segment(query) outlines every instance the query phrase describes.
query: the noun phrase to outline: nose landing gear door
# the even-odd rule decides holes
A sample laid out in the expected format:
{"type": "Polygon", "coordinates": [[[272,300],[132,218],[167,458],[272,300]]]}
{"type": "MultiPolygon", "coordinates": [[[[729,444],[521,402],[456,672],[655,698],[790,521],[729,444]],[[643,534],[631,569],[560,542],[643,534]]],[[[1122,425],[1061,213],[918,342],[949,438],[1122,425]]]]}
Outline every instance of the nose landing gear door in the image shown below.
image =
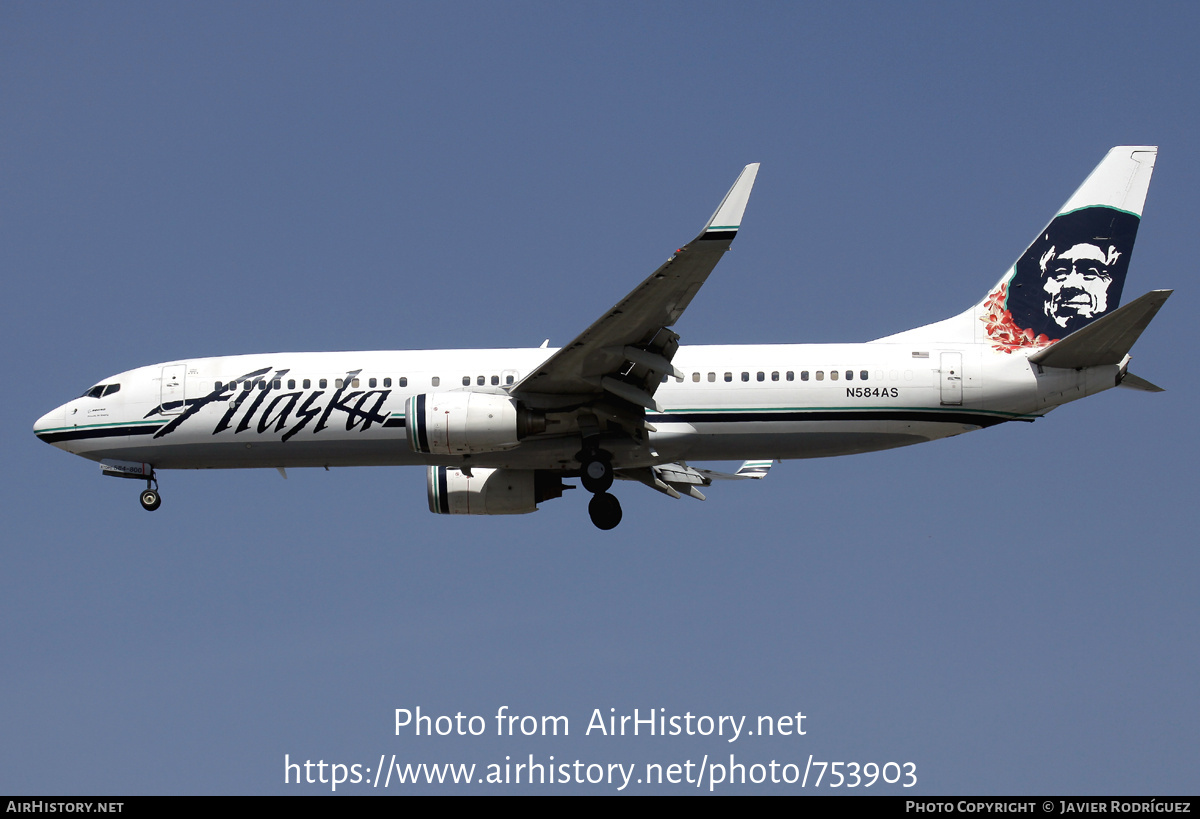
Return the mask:
{"type": "Polygon", "coordinates": [[[173,364],[162,367],[160,395],[160,405],[162,413],[166,415],[180,414],[184,408],[186,364],[173,364]]]}

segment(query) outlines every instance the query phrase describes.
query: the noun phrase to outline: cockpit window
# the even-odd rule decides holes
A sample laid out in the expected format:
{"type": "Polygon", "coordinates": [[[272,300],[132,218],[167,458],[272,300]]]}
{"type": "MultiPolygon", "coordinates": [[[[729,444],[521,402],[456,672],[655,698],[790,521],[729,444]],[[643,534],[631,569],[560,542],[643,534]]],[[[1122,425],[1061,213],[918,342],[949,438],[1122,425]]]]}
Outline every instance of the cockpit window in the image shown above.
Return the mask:
{"type": "Polygon", "coordinates": [[[97,385],[84,392],[80,397],[99,398],[105,396],[112,395],[120,390],[120,383],[114,384],[103,384],[97,385]]]}

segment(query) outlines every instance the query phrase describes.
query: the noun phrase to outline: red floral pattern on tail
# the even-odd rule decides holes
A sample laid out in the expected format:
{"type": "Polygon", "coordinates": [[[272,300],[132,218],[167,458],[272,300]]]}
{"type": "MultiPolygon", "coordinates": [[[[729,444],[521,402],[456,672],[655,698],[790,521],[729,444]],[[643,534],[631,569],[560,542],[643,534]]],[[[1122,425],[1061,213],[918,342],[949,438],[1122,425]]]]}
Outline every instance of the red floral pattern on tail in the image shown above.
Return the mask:
{"type": "Polygon", "coordinates": [[[1002,282],[988,297],[984,303],[984,312],[980,319],[985,325],[987,334],[995,349],[1009,354],[1021,348],[1042,347],[1055,342],[1060,339],[1050,339],[1045,334],[1034,335],[1032,330],[1019,328],[1014,324],[1011,312],[1005,309],[1007,298],[1008,282],[1002,282]]]}

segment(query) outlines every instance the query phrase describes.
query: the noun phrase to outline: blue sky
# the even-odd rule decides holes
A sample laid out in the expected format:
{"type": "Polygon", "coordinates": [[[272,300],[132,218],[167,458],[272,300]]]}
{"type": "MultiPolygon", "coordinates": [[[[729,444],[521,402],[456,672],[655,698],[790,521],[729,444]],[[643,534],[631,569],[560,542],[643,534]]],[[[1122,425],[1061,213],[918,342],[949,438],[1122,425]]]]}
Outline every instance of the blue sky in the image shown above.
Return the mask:
{"type": "MultiPolygon", "coordinates": [[[[636,4],[78,4],[11,2],[0,7],[0,191],[7,377],[4,570],[0,575],[0,791],[39,793],[325,793],[329,785],[284,785],[284,758],[376,766],[381,754],[412,762],[566,761],[679,763],[734,753],[739,762],[914,761],[920,793],[1195,793],[1198,715],[1195,378],[1191,375],[1196,158],[1199,11],[1191,4],[1042,3],[636,4]],[[511,520],[432,517],[419,468],[164,473],[162,510],[144,514],[132,483],[102,479],[94,465],[38,443],[29,430],[36,417],[110,374],[157,361],[261,351],[527,346],[565,343],[696,233],[745,163],[763,163],[738,241],[676,327],[686,343],[865,341],[957,313],[981,297],[1113,144],[1162,146],[1125,292],[1178,290],[1134,350],[1132,370],[1169,390],[1157,396],[1117,389],[1059,410],[1033,425],[1012,424],[910,449],[840,459],[784,462],[763,482],[714,487],[704,505],[621,485],[625,522],[611,534],[590,527],[581,491],[511,520]],[[591,713],[806,715],[805,737],[585,737],[591,713]],[[417,737],[393,732],[395,708],[429,713],[568,715],[570,737],[417,737]]],[[[795,786],[746,785],[717,792],[796,792],[795,786]]],[[[613,786],[554,786],[533,792],[614,792],[613,786]]],[[[632,792],[689,792],[688,786],[632,786],[632,792]]]]}

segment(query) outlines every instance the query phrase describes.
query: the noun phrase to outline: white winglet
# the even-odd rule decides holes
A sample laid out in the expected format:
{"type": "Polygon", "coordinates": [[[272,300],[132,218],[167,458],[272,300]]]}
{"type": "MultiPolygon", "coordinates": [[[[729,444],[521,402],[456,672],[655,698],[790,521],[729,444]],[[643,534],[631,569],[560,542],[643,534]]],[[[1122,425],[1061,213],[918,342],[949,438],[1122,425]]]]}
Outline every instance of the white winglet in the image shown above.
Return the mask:
{"type": "Polygon", "coordinates": [[[748,460],[743,463],[736,473],[739,476],[758,479],[765,478],[773,464],[773,460],[748,460]]]}
{"type": "Polygon", "coordinates": [[[740,226],[760,165],[755,162],[745,167],[705,227],[705,233],[736,231],[740,226]]]}
{"type": "Polygon", "coordinates": [[[744,462],[735,473],[727,473],[687,466],[687,468],[702,475],[709,480],[728,480],[761,479],[767,475],[773,464],[773,460],[749,460],[744,462]]]}

